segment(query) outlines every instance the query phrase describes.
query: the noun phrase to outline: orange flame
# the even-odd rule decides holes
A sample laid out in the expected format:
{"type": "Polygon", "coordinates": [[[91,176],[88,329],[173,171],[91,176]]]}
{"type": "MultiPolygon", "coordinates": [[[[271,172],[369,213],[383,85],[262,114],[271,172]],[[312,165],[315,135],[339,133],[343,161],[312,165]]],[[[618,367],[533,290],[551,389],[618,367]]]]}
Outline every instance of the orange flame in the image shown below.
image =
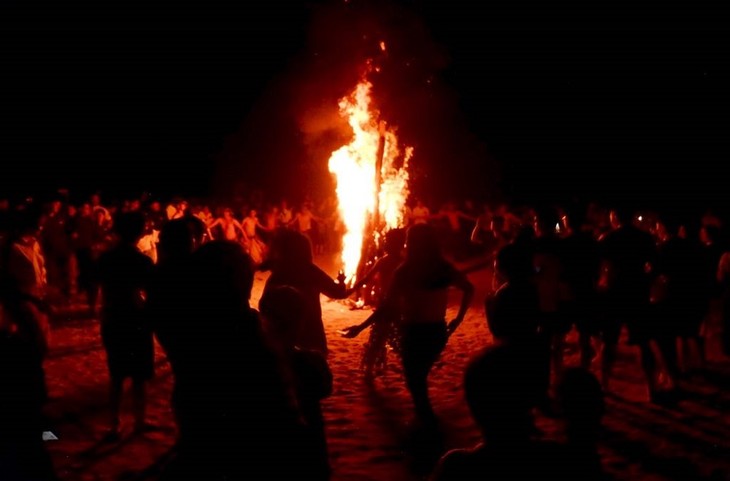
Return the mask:
{"type": "Polygon", "coordinates": [[[381,225],[374,227],[373,235],[380,235],[391,229],[403,226],[406,200],[408,196],[408,163],[413,153],[413,147],[408,147],[404,149],[402,166],[396,166],[401,153],[395,132],[378,119],[378,112],[371,110],[371,83],[364,78],[349,96],[339,100],[340,114],[347,119],[353,133],[353,140],[332,153],[329,162],[329,170],[336,176],[339,212],[346,229],[343,239],[341,258],[348,285],[355,281],[365,239],[368,234],[368,226],[374,219],[375,210],[377,205],[381,225]],[[382,155],[382,166],[379,178],[381,184],[377,186],[376,173],[381,138],[385,140],[382,155]]]}

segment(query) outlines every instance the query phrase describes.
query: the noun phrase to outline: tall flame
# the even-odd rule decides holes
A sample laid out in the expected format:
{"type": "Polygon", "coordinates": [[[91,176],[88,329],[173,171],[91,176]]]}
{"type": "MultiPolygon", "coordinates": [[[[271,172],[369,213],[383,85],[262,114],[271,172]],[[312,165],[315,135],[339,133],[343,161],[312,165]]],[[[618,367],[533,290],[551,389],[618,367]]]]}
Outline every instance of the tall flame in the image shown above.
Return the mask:
{"type": "Polygon", "coordinates": [[[395,132],[379,119],[379,112],[371,110],[371,95],[372,84],[364,78],[348,96],[339,101],[340,114],[347,119],[353,133],[353,140],[332,153],[329,162],[329,171],[335,175],[337,184],[336,190],[340,214],[346,229],[343,239],[341,257],[344,273],[350,283],[355,281],[364,243],[368,234],[377,236],[393,228],[401,227],[404,221],[405,205],[408,195],[408,163],[414,151],[410,146],[404,149],[401,167],[396,167],[401,154],[395,132]],[[379,177],[376,170],[382,153],[382,165],[379,177]],[[377,207],[379,225],[370,225],[376,221],[375,213],[377,207]]]}

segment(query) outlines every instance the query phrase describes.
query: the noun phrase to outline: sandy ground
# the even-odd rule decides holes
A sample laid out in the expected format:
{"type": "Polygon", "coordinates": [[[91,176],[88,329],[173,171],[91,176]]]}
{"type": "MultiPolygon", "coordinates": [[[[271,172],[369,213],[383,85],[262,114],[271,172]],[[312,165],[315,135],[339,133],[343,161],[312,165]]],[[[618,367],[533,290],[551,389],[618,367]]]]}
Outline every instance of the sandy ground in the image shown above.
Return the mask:
{"type": "MultiPolygon", "coordinates": [[[[394,356],[389,371],[370,388],[364,383],[358,366],[367,331],[356,339],[343,339],[336,331],[366,318],[370,311],[350,309],[345,303],[323,299],[324,318],[332,354],[330,360],[334,378],[334,393],[324,404],[334,481],[349,480],[407,481],[425,479],[439,454],[448,448],[470,446],[479,438],[463,401],[461,381],[464,366],[470,357],[491,342],[482,304],[491,282],[491,272],[485,269],[469,274],[478,291],[467,318],[451,339],[431,376],[431,395],[446,434],[440,446],[425,442],[413,434],[410,427],[412,407],[394,356]]],[[[48,408],[50,428],[60,440],[47,442],[59,477],[65,481],[96,480],[154,480],[170,456],[176,432],[169,406],[172,377],[163,353],[158,348],[157,375],[149,391],[149,420],[160,428],[140,436],[131,436],[131,414],[126,414],[123,440],[112,445],[101,441],[108,424],[106,359],[100,343],[98,322],[69,313],[54,321],[50,355],[46,368],[51,398],[48,408]]],[[[648,403],[636,351],[625,344],[620,349],[614,394],[607,396],[608,411],[601,449],[606,470],[620,480],[730,480],[730,391],[721,388],[730,385],[730,362],[714,354],[719,349],[712,343],[710,372],[682,384],[687,393],[675,408],[665,408],[648,403]]],[[[549,438],[560,438],[558,421],[539,417],[538,425],[549,438]]],[[[568,365],[578,362],[575,337],[572,333],[568,351],[568,365]]],[[[253,301],[256,306],[266,275],[258,274],[253,301]]],[[[451,314],[455,312],[457,298],[453,298],[451,314]]]]}

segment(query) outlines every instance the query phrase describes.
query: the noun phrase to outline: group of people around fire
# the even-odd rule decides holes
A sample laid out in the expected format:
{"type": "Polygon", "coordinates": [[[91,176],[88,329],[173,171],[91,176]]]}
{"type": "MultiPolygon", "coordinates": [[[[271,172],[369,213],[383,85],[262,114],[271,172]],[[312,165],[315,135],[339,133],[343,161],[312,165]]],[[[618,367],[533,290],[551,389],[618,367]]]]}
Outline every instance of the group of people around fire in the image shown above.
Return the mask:
{"type": "Polygon", "coordinates": [[[429,398],[428,379],[432,368],[473,303],[474,286],[463,261],[486,259],[480,266],[494,267],[494,285],[484,303],[486,322],[494,341],[468,363],[464,378],[466,402],[485,439],[478,447],[446,452],[431,475],[437,481],[490,478],[515,479],[554,475],[567,479],[603,479],[596,448],[604,408],[603,394],[614,389],[611,382],[618,344],[626,331],[628,343],[638,348],[651,403],[671,403],[681,395],[681,383],[696,370],[705,369],[706,320],[713,309],[721,311],[723,354],[730,356],[730,245],[725,243],[723,218],[710,214],[696,218],[636,211],[622,206],[574,205],[528,208],[449,202],[432,212],[421,199],[408,208],[402,228],[387,231],[379,257],[353,286],[319,268],[315,255],[337,252],[343,229],[333,199],[317,205],[307,198],[294,210],[286,203],[251,202],[238,208],[175,199],[167,203],[139,198],[111,208],[96,195],[76,206],[58,197],[40,210],[34,202],[0,202],[2,289],[0,317],[0,382],[5,392],[0,403],[0,472],[11,473],[11,479],[53,479],[53,469],[41,439],[46,391],[43,364],[53,332],[51,319],[58,308],[82,301],[98,321],[109,372],[109,443],[121,436],[120,414],[125,381],[131,378],[136,434],[155,428],[146,421],[146,385],[155,375],[154,337],[160,344],[175,376],[171,404],[179,430],[175,461],[164,471],[163,479],[248,479],[252,473],[268,473],[259,479],[330,479],[330,467],[322,401],[334,391],[320,296],[336,299],[358,298],[367,284],[373,311],[366,321],[341,331],[348,338],[370,329],[363,356],[364,375],[370,381],[387,367],[389,352],[396,352],[421,430],[438,431],[440,423],[429,398]],[[535,414],[564,417],[567,443],[548,442],[536,436],[535,414]],[[578,335],[582,361],[578,367],[564,366],[566,336],[574,329],[578,335]],[[250,305],[255,271],[269,271],[259,306],[250,305]],[[455,319],[446,320],[450,288],[461,292],[455,319]]]}

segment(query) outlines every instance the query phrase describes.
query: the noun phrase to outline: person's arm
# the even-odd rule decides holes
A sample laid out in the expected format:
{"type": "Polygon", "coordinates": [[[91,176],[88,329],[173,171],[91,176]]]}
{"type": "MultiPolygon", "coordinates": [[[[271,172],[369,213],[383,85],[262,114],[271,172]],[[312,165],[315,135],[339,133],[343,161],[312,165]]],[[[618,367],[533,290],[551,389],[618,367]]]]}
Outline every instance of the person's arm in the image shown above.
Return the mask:
{"type": "Polygon", "coordinates": [[[332,299],[343,299],[347,297],[348,293],[344,282],[337,282],[315,265],[313,263],[311,267],[312,271],[311,280],[314,286],[323,294],[332,299]]]}
{"type": "Polygon", "coordinates": [[[382,313],[382,309],[376,309],[371,315],[362,322],[360,324],[349,326],[339,331],[338,331],[343,337],[348,338],[355,338],[362,332],[373,324],[382,313]]]}
{"type": "Polygon", "coordinates": [[[475,224],[470,236],[470,242],[477,244],[483,244],[483,241],[481,237],[481,234],[483,230],[483,219],[484,218],[480,217],[476,219],[475,224]]]}
{"type": "Polygon", "coordinates": [[[232,222],[235,228],[239,230],[244,238],[247,237],[243,228],[243,227],[239,221],[235,220],[232,221],[232,222]]]}
{"type": "Polygon", "coordinates": [[[458,216],[466,220],[473,222],[477,221],[478,218],[476,217],[471,216],[463,212],[459,211],[458,214],[458,216]]]}
{"type": "Polygon", "coordinates": [[[466,313],[471,304],[474,294],[474,287],[465,274],[455,269],[454,268],[453,275],[452,285],[463,292],[460,306],[456,318],[449,323],[447,327],[448,334],[451,335],[458,327],[462,323],[466,313]]]}
{"type": "Polygon", "coordinates": [[[371,281],[376,274],[381,270],[383,261],[387,256],[387,255],[377,260],[376,262],[370,270],[348,290],[347,298],[357,290],[371,281]]]}

